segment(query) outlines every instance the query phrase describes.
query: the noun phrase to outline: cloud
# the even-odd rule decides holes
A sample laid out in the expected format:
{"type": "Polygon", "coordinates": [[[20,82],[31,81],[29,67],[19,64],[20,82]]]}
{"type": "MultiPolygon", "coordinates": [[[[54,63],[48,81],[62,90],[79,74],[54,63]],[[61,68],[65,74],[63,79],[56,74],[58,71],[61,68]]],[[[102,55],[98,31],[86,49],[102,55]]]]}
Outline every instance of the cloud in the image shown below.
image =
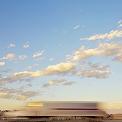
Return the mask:
{"type": "Polygon", "coordinates": [[[26,68],[29,70],[30,70],[35,67],[38,67],[40,65],[36,63],[31,65],[30,65],[26,68]]]}
{"type": "Polygon", "coordinates": [[[79,29],[80,27],[80,25],[76,25],[72,28],[75,30],[79,29]]]}
{"type": "MultiPolygon", "coordinates": [[[[0,70],[0,79],[7,76],[7,75],[13,70],[5,67],[4,66],[4,69],[2,65],[1,67],[0,70]]],[[[1,85],[1,84],[0,83],[0,85],[1,85]]]]}
{"type": "Polygon", "coordinates": [[[113,30],[108,33],[100,34],[93,35],[89,37],[84,38],[80,38],[80,40],[87,40],[91,41],[100,40],[107,39],[112,40],[110,39],[118,38],[122,37],[122,30],[113,30]]]}
{"type": "Polygon", "coordinates": [[[111,56],[115,56],[122,53],[122,44],[120,43],[101,43],[97,46],[99,47],[94,48],[90,48],[88,49],[84,47],[84,48],[82,47],[74,52],[73,55],[72,54],[68,60],[74,61],[78,61],[92,57],[101,56],[107,56],[105,57],[111,56]]]}
{"type": "Polygon", "coordinates": [[[16,56],[15,54],[10,52],[11,53],[7,53],[5,56],[0,59],[1,60],[13,60],[17,57],[16,56]]]}
{"type": "Polygon", "coordinates": [[[118,23],[118,27],[122,27],[122,20],[119,20],[118,23]]]}
{"type": "Polygon", "coordinates": [[[112,59],[116,61],[122,62],[122,54],[120,54],[116,56],[112,59]]]}
{"type": "Polygon", "coordinates": [[[34,101],[32,102],[28,102],[26,106],[29,107],[43,107],[44,105],[42,101],[34,101]]]}
{"type": "Polygon", "coordinates": [[[49,58],[49,61],[54,61],[54,58],[49,58]]]}
{"type": "Polygon", "coordinates": [[[27,59],[27,55],[20,55],[18,56],[14,53],[8,52],[10,53],[4,54],[6,55],[1,58],[0,57],[0,61],[8,61],[19,60],[23,60],[27,59]]]}
{"type": "Polygon", "coordinates": [[[77,72],[76,73],[78,76],[90,78],[97,78],[101,79],[102,78],[106,78],[110,75],[110,71],[109,66],[105,65],[96,64],[92,64],[90,65],[86,68],[85,69],[81,69],[77,72]]]}
{"type": "Polygon", "coordinates": [[[40,77],[44,76],[51,75],[63,74],[68,73],[74,69],[75,67],[76,66],[72,63],[66,62],[65,63],[61,63],[54,65],[48,66],[47,68],[40,70],[33,72],[35,71],[28,71],[18,72],[6,77],[2,78],[0,78],[0,82],[2,83],[9,82],[14,82],[20,80],[25,80],[27,78],[33,78],[40,77]]]}
{"type": "Polygon", "coordinates": [[[21,100],[22,99],[23,101],[23,97],[25,101],[27,99],[35,96],[39,94],[38,93],[33,91],[23,91],[25,92],[21,92],[19,99],[21,100]]]}
{"type": "Polygon", "coordinates": [[[25,44],[24,46],[23,44],[23,48],[29,48],[31,46],[29,44],[25,44]]]}
{"type": "Polygon", "coordinates": [[[0,98],[5,99],[11,99],[22,100],[26,100],[37,95],[38,95],[38,93],[33,91],[25,91],[13,89],[3,88],[1,89],[0,90],[0,98]]]}
{"type": "Polygon", "coordinates": [[[48,83],[44,84],[43,87],[47,87],[57,85],[58,85],[66,81],[63,79],[59,79],[61,80],[49,80],[48,83]]]}
{"type": "MultiPolygon", "coordinates": [[[[41,77],[51,75],[56,75],[63,74],[61,75],[68,74],[74,75],[78,76],[89,77],[101,78],[106,77],[109,72],[108,68],[104,67],[103,69],[103,65],[101,68],[100,66],[95,68],[91,67],[87,69],[87,68],[84,70],[80,70],[82,69],[77,70],[77,67],[79,67],[79,63],[76,62],[81,61],[88,59],[87,58],[99,56],[109,57],[113,57],[113,58],[119,55],[122,55],[122,44],[120,43],[101,43],[97,46],[99,47],[92,48],[88,48],[88,49],[82,46],[81,48],[77,50],[72,54],[68,60],[69,61],[62,62],[54,65],[50,65],[43,69],[42,69],[35,71],[25,71],[19,72],[12,74],[9,76],[4,77],[0,78],[0,82],[3,83],[8,82],[12,82],[26,80],[28,78],[32,78],[32,79],[37,77],[41,77]]],[[[82,66],[85,67],[85,66],[86,65],[82,66]]]]}
{"type": "Polygon", "coordinates": [[[47,84],[46,82],[43,86],[45,88],[52,86],[66,85],[69,86],[67,85],[71,85],[75,82],[71,81],[67,81],[66,79],[57,79],[55,80],[49,80],[47,84]]]}
{"type": "Polygon", "coordinates": [[[0,67],[3,66],[5,66],[5,62],[0,61],[0,67]]]}
{"type": "MultiPolygon", "coordinates": [[[[120,43],[100,43],[97,47],[93,48],[87,48],[82,46],[81,48],[77,50],[71,55],[70,54],[70,59],[68,56],[68,60],[64,62],[59,63],[54,65],[50,65],[43,69],[42,69],[35,71],[27,71],[17,72],[5,77],[0,78],[0,82],[3,83],[10,82],[21,81],[25,80],[29,78],[33,79],[33,78],[46,76],[51,75],[62,75],[71,74],[71,75],[87,77],[103,78],[107,76],[108,73],[109,75],[109,69],[105,67],[103,69],[103,65],[101,68],[100,66],[95,68],[91,67],[89,67],[83,70],[81,69],[77,70],[77,67],[79,67],[79,63],[77,62],[85,60],[91,57],[96,57],[100,56],[109,57],[114,57],[112,58],[118,57],[118,60],[120,60],[119,55],[122,55],[122,44],[120,43]]],[[[7,55],[5,59],[13,59],[15,57],[12,53],[11,55],[7,55]]],[[[85,66],[86,65],[82,66],[85,67],[85,66]]]]}
{"type": "Polygon", "coordinates": [[[18,58],[20,60],[26,60],[27,59],[27,55],[19,55],[18,58]]]}
{"type": "Polygon", "coordinates": [[[12,74],[12,75],[0,78],[0,83],[4,83],[5,84],[7,82],[13,82],[21,80],[26,80],[26,78],[32,77],[31,74],[31,72],[25,71],[21,72],[20,72],[12,74]]]}
{"type": "Polygon", "coordinates": [[[17,46],[13,43],[10,43],[8,47],[9,48],[15,48],[17,46]]]}
{"type": "Polygon", "coordinates": [[[120,26],[118,27],[122,27],[122,23],[118,25],[120,26]]]}
{"type": "Polygon", "coordinates": [[[73,63],[67,62],[62,62],[64,63],[60,63],[55,65],[51,65],[46,68],[39,71],[33,72],[32,75],[34,77],[45,76],[50,75],[63,74],[67,73],[71,71],[75,68],[75,65],[73,63]]]}
{"type": "Polygon", "coordinates": [[[39,59],[42,58],[44,51],[42,50],[43,51],[39,51],[35,53],[34,53],[32,57],[35,59],[39,59]]]}
{"type": "Polygon", "coordinates": [[[30,46],[29,42],[27,42],[23,45],[23,49],[24,47],[25,49],[30,47],[30,46]]]}
{"type": "Polygon", "coordinates": [[[68,81],[62,84],[65,86],[70,86],[76,82],[73,81],[68,81]]]}

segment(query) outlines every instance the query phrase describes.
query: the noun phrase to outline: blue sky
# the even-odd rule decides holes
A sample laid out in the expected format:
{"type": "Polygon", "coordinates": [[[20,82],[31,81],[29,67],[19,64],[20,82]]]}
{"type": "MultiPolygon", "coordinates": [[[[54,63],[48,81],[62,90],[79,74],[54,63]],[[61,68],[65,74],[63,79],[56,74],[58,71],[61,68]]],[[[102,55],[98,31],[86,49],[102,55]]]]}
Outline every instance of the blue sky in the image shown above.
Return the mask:
{"type": "Polygon", "coordinates": [[[121,76],[122,69],[121,67],[122,63],[122,45],[121,41],[122,37],[122,0],[104,0],[100,1],[96,0],[91,1],[89,0],[40,0],[18,0],[20,1],[12,0],[0,0],[0,71],[0,83],[1,81],[0,94],[1,104],[3,108],[9,108],[13,105],[8,104],[11,100],[12,104],[15,100],[17,105],[22,105],[28,101],[47,100],[68,100],[91,101],[119,102],[122,101],[121,92],[122,94],[122,74],[121,76]]]}

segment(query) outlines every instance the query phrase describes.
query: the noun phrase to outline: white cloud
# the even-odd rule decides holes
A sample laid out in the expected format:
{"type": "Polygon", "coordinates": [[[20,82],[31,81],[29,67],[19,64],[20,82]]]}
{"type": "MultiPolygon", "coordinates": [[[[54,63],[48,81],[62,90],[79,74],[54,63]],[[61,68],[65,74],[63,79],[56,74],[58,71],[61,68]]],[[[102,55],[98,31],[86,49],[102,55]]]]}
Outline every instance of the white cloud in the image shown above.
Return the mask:
{"type": "Polygon", "coordinates": [[[118,27],[122,27],[122,20],[119,20],[118,23],[118,27]]]}
{"type": "Polygon", "coordinates": [[[0,67],[5,65],[5,62],[0,61],[0,67]]]}
{"type": "Polygon", "coordinates": [[[29,42],[26,42],[23,46],[23,48],[29,48],[30,46],[29,42]]]}
{"type": "Polygon", "coordinates": [[[122,27],[122,23],[118,26],[121,27],[122,27]]]}
{"type": "Polygon", "coordinates": [[[112,40],[110,39],[118,38],[122,37],[122,30],[113,30],[108,33],[100,34],[93,35],[89,37],[84,38],[80,38],[80,40],[88,40],[92,41],[99,40],[107,39],[112,40]]]}
{"type": "Polygon", "coordinates": [[[19,60],[23,60],[27,59],[27,55],[19,55],[18,58],[19,60]]]}
{"type": "Polygon", "coordinates": [[[79,29],[80,27],[80,25],[76,25],[72,28],[75,30],[79,29]]]}
{"type": "Polygon", "coordinates": [[[120,43],[101,43],[97,46],[99,47],[87,49],[88,48],[82,48],[82,47],[79,49],[75,51],[73,55],[71,55],[69,60],[74,61],[78,61],[92,57],[101,56],[107,56],[105,57],[111,56],[115,56],[121,53],[122,53],[122,44],[120,43]]]}
{"type": "Polygon", "coordinates": [[[31,46],[29,44],[25,44],[24,46],[23,44],[23,48],[29,48],[31,46]]]}
{"type": "Polygon", "coordinates": [[[42,58],[44,51],[42,50],[43,51],[39,51],[35,53],[34,53],[32,57],[35,59],[39,59],[42,58]]]}
{"type": "Polygon", "coordinates": [[[120,20],[119,19],[118,24],[122,23],[122,20],[120,20]]]}
{"type": "Polygon", "coordinates": [[[8,47],[9,48],[15,48],[17,46],[13,43],[10,43],[8,47]]]}

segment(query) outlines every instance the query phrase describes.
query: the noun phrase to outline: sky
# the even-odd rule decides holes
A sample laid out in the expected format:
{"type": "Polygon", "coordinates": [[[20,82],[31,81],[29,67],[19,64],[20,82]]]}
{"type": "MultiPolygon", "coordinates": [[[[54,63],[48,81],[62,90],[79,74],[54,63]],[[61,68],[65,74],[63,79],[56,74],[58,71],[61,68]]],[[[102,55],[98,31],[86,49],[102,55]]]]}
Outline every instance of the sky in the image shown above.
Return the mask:
{"type": "Polygon", "coordinates": [[[94,0],[45,0],[0,0],[0,108],[3,109],[15,108],[21,106],[30,101],[56,101],[60,100],[67,101],[86,101],[109,102],[122,102],[122,44],[121,40],[122,38],[122,0],[100,0],[102,1],[94,0]]]}

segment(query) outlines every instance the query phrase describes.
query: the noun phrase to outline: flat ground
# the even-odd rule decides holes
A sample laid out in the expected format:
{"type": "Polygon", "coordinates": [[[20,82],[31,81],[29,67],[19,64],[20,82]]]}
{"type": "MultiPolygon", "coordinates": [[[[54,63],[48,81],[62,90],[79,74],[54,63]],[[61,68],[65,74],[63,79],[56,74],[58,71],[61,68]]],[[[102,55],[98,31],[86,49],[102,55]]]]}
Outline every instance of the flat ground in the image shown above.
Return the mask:
{"type": "Polygon", "coordinates": [[[57,120],[53,121],[55,120],[51,121],[47,121],[38,119],[32,119],[28,120],[18,119],[20,120],[16,119],[10,119],[8,120],[0,120],[0,122],[122,122],[122,120],[104,120],[100,121],[86,120],[58,120],[60,121],[57,120]]]}

